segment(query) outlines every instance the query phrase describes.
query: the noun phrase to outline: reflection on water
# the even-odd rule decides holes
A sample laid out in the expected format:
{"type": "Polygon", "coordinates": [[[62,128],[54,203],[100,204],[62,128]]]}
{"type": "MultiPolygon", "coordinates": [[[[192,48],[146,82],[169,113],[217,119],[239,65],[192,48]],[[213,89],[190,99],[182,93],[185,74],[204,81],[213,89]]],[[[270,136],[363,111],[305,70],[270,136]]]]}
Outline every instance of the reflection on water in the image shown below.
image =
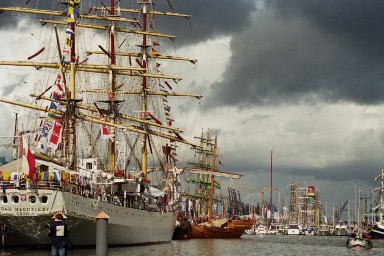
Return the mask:
{"type": "MultiPolygon", "coordinates": [[[[384,240],[373,240],[374,247],[370,250],[358,249],[351,249],[345,248],[347,237],[339,237],[331,236],[327,237],[321,236],[300,236],[266,235],[262,236],[256,235],[243,235],[241,239],[230,239],[224,240],[220,239],[206,240],[201,240],[195,239],[183,241],[172,241],[171,243],[158,245],[112,248],[108,250],[110,256],[121,256],[125,255],[144,256],[150,255],[157,256],[173,255],[188,256],[221,256],[229,255],[233,256],[252,255],[266,255],[270,256],[277,255],[287,256],[294,255],[319,255],[323,256],[334,255],[340,256],[349,255],[384,255],[384,240]]],[[[50,250],[28,250],[28,248],[6,248],[0,255],[14,255],[37,256],[37,255],[46,256],[50,255],[50,250]]],[[[95,249],[76,249],[68,252],[68,256],[89,256],[96,255],[95,249]]]]}

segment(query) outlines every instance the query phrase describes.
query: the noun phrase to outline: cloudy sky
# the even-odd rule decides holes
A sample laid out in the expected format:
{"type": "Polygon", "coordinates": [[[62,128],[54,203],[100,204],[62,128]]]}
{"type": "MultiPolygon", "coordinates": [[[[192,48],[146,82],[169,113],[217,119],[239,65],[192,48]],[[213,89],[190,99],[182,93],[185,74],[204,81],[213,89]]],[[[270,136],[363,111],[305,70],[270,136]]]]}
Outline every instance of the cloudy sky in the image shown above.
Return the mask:
{"type": "MultiPolygon", "coordinates": [[[[328,201],[328,208],[332,207],[332,201],[337,206],[349,199],[352,215],[354,210],[355,189],[361,186],[363,197],[375,186],[374,178],[383,167],[384,143],[383,133],[384,57],[384,2],[380,0],[270,0],[266,1],[258,0],[170,0],[176,12],[192,14],[192,21],[176,22],[171,19],[159,25],[178,36],[175,43],[179,55],[197,58],[198,62],[193,68],[193,75],[183,81],[186,90],[204,94],[204,99],[177,107],[180,113],[187,113],[194,123],[185,128],[190,137],[199,135],[202,129],[217,131],[219,143],[223,153],[223,169],[245,175],[240,181],[221,181],[232,186],[269,187],[270,156],[273,149],[273,187],[280,189],[280,196],[287,202],[287,187],[292,180],[297,180],[301,186],[312,183],[319,188],[323,204],[328,201]]],[[[0,17],[0,37],[16,35],[27,37],[26,24],[16,24],[13,18],[2,13],[0,17]]],[[[23,79],[12,76],[5,79],[3,73],[0,88],[1,97],[16,96],[14,90],[23,79]]],[[[244,202],[253,202],[260,200],[260,190],[240,190],[244,202]]],[[[8,38],[0,56],[6,56],[15,46],[8,38]]],[[[158,7],[170,9],[165,1],[156,0],[158,7]]],[[[18,2],[23,4],[27,1],[2,1],[1,5],[6,6],[8,2],[18,2]]],[[[31,8],[37,1],[31,0],[29,4],[31,8]]],[[[273,196],[276,204],[278,196],[275,192],[273,196]]],[[[10,128],[2,124],[2,130],[10,128]]]]}

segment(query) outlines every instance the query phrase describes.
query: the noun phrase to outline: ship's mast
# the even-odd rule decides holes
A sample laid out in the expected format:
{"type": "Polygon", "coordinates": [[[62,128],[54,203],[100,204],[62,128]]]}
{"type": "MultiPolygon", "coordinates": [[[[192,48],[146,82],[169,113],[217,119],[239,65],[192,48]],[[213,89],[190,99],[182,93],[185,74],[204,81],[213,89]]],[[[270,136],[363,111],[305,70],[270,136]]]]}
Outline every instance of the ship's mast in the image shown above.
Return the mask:
{"type": "MultiPolygon", "coordinates": [[[[163,96],[188,96],[200,99],[202,95],[186,93],[148,91],[148,79],[158,78],[179,81],[180,77],[165,75],[159,72],[151,74],[148,69],[148,59],[153,58],[180,60],[196,63],[196,60],[171,56],[150,54],[148,49],[147,36],[166,37],[174,40],[175,36],[153,32],[148,29],[149,15],[163,15],[189,18],[191,16],[173,13],[154,13],[150,8],[152,1],[148,0],[136,1],[141,5],[142,21],[140,30],[127,29],[116,26],[115,22],[124,22],[139,23],[139,21],[116,17],[117,4],[111,0],[109,12],[113,15],[106,17],[79,13],[79,0],[62,1],[68,8],[67,12],[56,12],[49,10],[39,10],[23,8],[0,8],[0,11],[18,12],[67,17],[66,21],[54,20],[39,20],[44,24],[56,24],[67,27],[66,48],[61,51],[57,32],[57,38],[60,61],[51,63],[30,61],[0,61],[0,65],[35,67],[39,69],[59,69],[63,78],[66,97],[60,100],[44,96],[44,92],[36,96],[36,100],[44,99],[56,104],[66,105],[66,111],[64,115],[62,134],[62,143],[58,148],[63,151],[63,155],[68,167],[75,169],[77,165],[76,160],[76,135],[75,128],[77,124],[75,118],[85,121],[105,125],[112,127],[110,134],[114,134],[115,129],[124,129],[138,133],[142,140],[142,159],[141,168],[146,178],[147,174],[147,146],[150,135],[172,140],[199,148],[199,146],[185,140],[179,136],[151,129],[154,126],[173,131],[174,133],[179,132],[177,128],[174,128],[146,119],[144,115],[148,112],[147,99],[150,95],[163,96]],[[107,120],[101,120],[100,117],[81,110],[97,113],[99,109],[93,109],[78,103],[79,101],[76,97],[80,86],[75,77],[78,72],[89,72],[109,75],[109,92],[110,115],[107,120]],[[110,57],[109,65],[86,64],[85,62],[78,62],[78,54],[76,54],[75,38],[75,28],[85,28],[109,31],[110,35],[109,53],[103,50],[102,52],[110,57]],[[142,35],[141,52],[132,54],[140,54],[143,63],[140,67],[120,66],[116,65],[116,56],[125,56],[116,53],[115,32],[130,33],[142,35]],[[139,118],[123,115],[117,112],[119,102],[115,98],[117,94],[137,94],[142,96],[140,111],[143,115],[139,118]],[[140,90],[134,91],[121,91],[116,88],[117,76],[141,76],[142,82],[140,90]],[[88,20],[100,20],[109,21],[110,25],[106,26],[83,23],[88,20]],[[126,121],[128,120],[139,123],[131,125],[125,122],[119,123],[117,119],[126,121]]],[[[1,102],[46,112],[46,108],[42,108],[35,105],[22,103],[0,98],[1,102]]],[[[112,153],[110,157],[110,170],[116,169],[116,143],[111,135],[112,153]]],[[[50,113],[59,116],[64,113],[51,109],[50,113]]],[[[98,90],[91,92],[105,93],[105,91],[98,90]]]]}
{"type": "MultiPolygon", "coordinates": [[[[76,149],[76,120],[75,115],[76,115],[75,111],[76,103],[75,77],[76,73],[75,66],[76,59],[75,42],[75,35],[73,32],[70,36],[72,44],[71,43],[70,56],[70,98],[71,106],[69,110],[69,131],[69,161],[70,165],[74,170],[77,166],[76,149]]],[[[74,16],[74,11],[75,5],[79,4],[74,2],[76,1],[70,0],[68,10],[68,14],[74,16]]],[[[75,32],[75,22],[71,22],[69,25],[71,30],[75,32]]]]}
{"type": "MultiPolygon", "coordinates": [[[[143,178],[147,180],[147,157],[148,153],[147,148],[147,135],[143,133],[142,138],[142,156],[141,169],[143,173],[143,178]]],[[[141,107],[141,116],[144,120],[147,110],[147,92],[146,94],[147,86],[147,78],[143,76],[142,81],[142,92],[141,96],[142,100],[141,107]]],[[[142,5],[142,31],[145,32],[147,31],[147,18],[148,4],[151,4],[151,0],[138,0],[137,2],[142,5]]],[[[148,70],[147,53],[148,55],[147,38],[147,34],[143,32],[142,39],[142,43],[141,47],[143,62],[143,66],[148,70]]],[[[148,126],[145,124],[143,124],[144,130],[148,130],[148,126]]],[[[147,73],[144,70],[143,73],[147,73]]]]}
{"type": "Polygon", "coordinates": [[[208,219],[209,217],[209,223],[212,224],[213,214],[213,205],[214,187],[214,181],[215,179],[213,173],[216,169],[216,161],[217,143],[217,136],[216,134],[214,148],[213,152],[212,163],[212,167],[211,171],[212,171],[211,177],[210,192],[210,197],[209,210],[209,214],[208,219]]]}
{"type": "MultiPolygon", "coordinates": [[[[111,92],[109,96],[110,103],[112,107],[111,116],[111,121],[113,124],[116,120],[117,101],[115,101],[116,81],[116,76],[113,70],[109,70],[109,84],[111,92]]],[[[113,127],[110,131],[111,135],[110,144],[110,169],[112,173],[115,170],[116,162],[116,145],[115,130],[113,127]]],[[[116,66],[115,45],[115,36],[114,31],[115,25],[112,21],[110,31],[110,62],[111,66],[116,66]]],[[[110,0],[110,12],[111,16],[115,16],[115,4],[114,0],[110,0]]]]}
{"type": "Polygon", "coordinates": [[[13,161],[17,159],[18,157],[18,147],[16,145],[16,140],[18,133],[17,129],[18,125],[18,114],[16,111],[15,116],[15,121],[14,130],[13,147],[13,157],[12,159],[13,161]]]}

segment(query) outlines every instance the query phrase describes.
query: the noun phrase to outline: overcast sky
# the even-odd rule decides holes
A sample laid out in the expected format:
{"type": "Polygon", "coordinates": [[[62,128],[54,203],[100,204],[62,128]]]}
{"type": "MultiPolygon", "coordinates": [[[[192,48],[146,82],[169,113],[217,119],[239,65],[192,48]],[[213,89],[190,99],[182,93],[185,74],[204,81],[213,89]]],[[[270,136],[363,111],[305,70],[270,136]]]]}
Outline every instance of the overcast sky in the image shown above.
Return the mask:
{"type": "MultiPolygon", "coordinates": [[[[166,32],[172,32],[178,36],[175,43],[180,55],[198,58],[193,77],[183,81],[188,91],[200,93],[205,95],[201,101],[179,106],[178,111],[182,113],[188,112],[193,122],[193,127],[187,127],[191,135],[196,136],[208,128],[218,132],[218,140],[224,155],[223,161],[225,170],[243,174],[241,181],[227,182],[233,186],[269,187],[270,155],[273,149],[273,187],[280,188],[281,196],[287,198],[287,187],[294,178],[302,185],[313,184],[320,189],[323,205],[327,200],[329,210],[334,199],[337,206],[349,199],[351,211],[354,211],[355,186],[362,187],[363,195],[371,190],[375,184],[374,179],[383,167],[383,148],[384,42],[384,1],[380,0],[267,0],[170,0],[176,12],[193,14],[191,21],[175,22],[173,18],[158,24],[166,32]]],[[[25,26],[14,23],[14,18],[2,13],[0,17],[1,37],[18,32],[25,36],[25,26]]],[[[15,85],[24,79],[13,78],[0,83],[1,97],[9,96],[15,85]]],[[[261,191],[241,190],[242,197],[245,202],[259,201],[261,191]]],[[[166,1],[155,0],[157,6],[169,11],[166,1]]],[[[15,1],[1,1],[3,6],[15,1]]],[[[31,0],[29,4],[31,8],[37,1],[31,0]]],[[[275,192],[275,204],[278,196],[275,192]]],[[[23,4],[27,1],[16,1],[23,4]]]]}

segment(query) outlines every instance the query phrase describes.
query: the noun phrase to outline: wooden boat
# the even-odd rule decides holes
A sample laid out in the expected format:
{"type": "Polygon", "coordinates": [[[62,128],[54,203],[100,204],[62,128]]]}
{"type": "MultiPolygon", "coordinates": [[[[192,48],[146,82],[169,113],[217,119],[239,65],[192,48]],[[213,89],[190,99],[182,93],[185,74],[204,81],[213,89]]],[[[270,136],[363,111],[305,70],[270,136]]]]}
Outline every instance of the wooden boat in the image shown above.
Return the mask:
{"type": "Polygon", "coordinates": [[[240,225],[236,225],[232,220],[224,219],[219,219],[212,222],[212,224],[206,222],[199,225],[191,225],[191,238],[206,238],[210,239],[221,238],[240,238],[245,231],[245,230],[249,229],[249,226],[240,225]]]}
{"type": "Polygon", "coordinates": [[[254,224],[254,220],[248,218],[246,219],[235,219],[230,221],[229,224],[233,227],[244,228],[245,230],[250,229],[251,229],[254,224]]]}
{"type": "Polygon", "coordinates": [[[349,237],[351,238],[348,238],[346,245],[349,248],[360,248],[371,249],[373,246],[372,242],[369,239],[353,237],[349,237]]]}

